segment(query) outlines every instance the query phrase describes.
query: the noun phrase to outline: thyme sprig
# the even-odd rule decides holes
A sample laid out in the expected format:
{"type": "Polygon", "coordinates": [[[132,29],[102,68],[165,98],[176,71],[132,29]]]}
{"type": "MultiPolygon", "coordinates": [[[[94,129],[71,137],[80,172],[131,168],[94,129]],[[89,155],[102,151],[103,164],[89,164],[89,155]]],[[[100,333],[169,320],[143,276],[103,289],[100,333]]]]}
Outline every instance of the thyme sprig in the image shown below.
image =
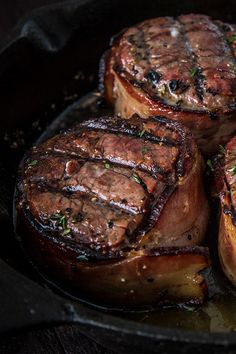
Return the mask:
{"type": "Polygon", "coordinates": [[[71,229],[67,227],[67,220],[66,215],[62,214],[59,210],[59,212],[57,212],[51,216],[51,219],[55,221],[57,226],[62,229],[62,231],[61,235],[64,236],[68,235],[70,233],[71,229]]]}

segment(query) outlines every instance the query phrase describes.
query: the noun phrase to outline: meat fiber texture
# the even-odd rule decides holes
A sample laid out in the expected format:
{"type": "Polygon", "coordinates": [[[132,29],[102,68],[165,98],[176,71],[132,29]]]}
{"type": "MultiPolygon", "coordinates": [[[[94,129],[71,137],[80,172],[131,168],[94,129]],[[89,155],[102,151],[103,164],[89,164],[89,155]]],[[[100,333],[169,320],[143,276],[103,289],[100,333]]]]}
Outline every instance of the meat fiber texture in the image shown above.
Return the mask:
{"type": "Polygon", "coordinates": [[[134,113],[143,118],[151,116],[162,115],[183,123],[192,131],[203,153],[209,155],[216,152],[219,144],[225,144],[236,132],[236,63],[235,59],[236,47],[236,26],[218,21],[213,20],[207,16],[203,15],[190,14],[177,17],[162,17],[148,20],[126,30],[112,41],[110,50],[106,52],[101,61],[100,76],[101,88],[108,102],[114,106],[115,113],[125,118],[130,118],[134,113]]]}
{"type": "Polygon", "coordinates": [[[203,276],[198,272],[208,266],[208,249],[201,246],[208,223],[208,204],[204,192],[202,176],[203,165],[201,155],[189,131],[179,123],[162,117],[151,118],[144,120],[134,117],[129,120],[108,117],[85,121],[74,129],[57,135],[39,146],[35,146],[25,157],[20,167],[19,178],[16,193],[16,230],[32,260],[48,275],[58,282],[65,284],[78,294],[85,294],[86,298],[96,302],[126,307],[155,305],[166,303],[202,303],[207,293],[207,286],[203,276]]]}

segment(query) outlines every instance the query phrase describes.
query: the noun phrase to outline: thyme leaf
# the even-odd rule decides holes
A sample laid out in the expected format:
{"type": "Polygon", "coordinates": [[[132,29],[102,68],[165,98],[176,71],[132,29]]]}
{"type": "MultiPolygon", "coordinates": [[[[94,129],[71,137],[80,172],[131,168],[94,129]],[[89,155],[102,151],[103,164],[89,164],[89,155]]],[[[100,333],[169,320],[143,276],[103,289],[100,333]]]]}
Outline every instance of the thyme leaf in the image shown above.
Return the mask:
{"type": "Polygon", "coordinates": [[[230,42],[230,44],[236,41],[236,34],[231,35],[227,40],[229,44],[230,42]]]}
{"type": "Polygon", "coordinates": [[[141,180],[136,174],[132,174],[131,177],[136,183],[141,184],[141,180]]]}
{"type": "Polygon", "coordinates": [[[212,172],[214,170],[212,162],[209,158],[207,161],[207,165],[210,169],[212,172]]]}
{"type": "Polygon", "coordinates": [[[30,162],[29,161],[28,166],[30,166],[31,167],[36,165],[38,162],[38,160],[34,160],[30,162]]]}
{"type": "Polygon", "coordinates": [[[233,166],[227,170],[233,175],[235,175],[236,173],[236,165],[233,166]]]}
{"type": "Polygon", "coordinates": [[[225,153],[225,147],[224,149],[223,145],[219,145],[219,150],[221,155],[224,155],[225,153]]]}
{"type": "Polygon", "coordinates": [[[160,93],[163,95],[165,95],[166,91],[166,84],[163,84],[160,89],[160,93]]]}
{"type": "Polygon", "coordinates": [[[190,72],[191,77],[193,77],[197,74],[198,70],[198,69],[199,68],[195,67],[191,69],[190,72]]]}
{"type": "Polygon", "coordinates": [[[186,311],[192,312],[196,310],[196,307],[195,307],[188,305],[183,305],[183,309],[188,310],[186,311]]]}
{"type": "Polygon", "coordinates": [[[140,136],[138,137],[142,137],[144,135],[145,131],[145,129],[144,128],[141,132],[140,131],[138,135],[140,136]]]}
{"type": "Polygon", "coordinates": [[[149,151],[149,148],[147,146],[143,146],[142,149],[142,153],[145,154],[149,151]]]}
{"type": "Polygon", "coordinates": [[[58,212],[54,214],[51,217],[51,219],[56,221],[57,226],[61,227],[64,230],[68,229],[67,228],[67,221],[66,216],[61,213],[62,212],[58,212]]]}
{"type": "Polygon", "coordinates": [[[67,228],[63,230],[62,235],[63,236],[65,236],[69,234],[71,230],[70,228],[67,228]]]}
{"type": "Polygon", "coordinates": [[[106,169],[110,169],[111,167],[112,166],[108,163],[105,163],[104,165],[106,169]]]}
{"type": "Polygon", "coordinates": [[[80,255],[75,258],[79,261],[88,261],[88,257],[85,255],[80,255]]]}

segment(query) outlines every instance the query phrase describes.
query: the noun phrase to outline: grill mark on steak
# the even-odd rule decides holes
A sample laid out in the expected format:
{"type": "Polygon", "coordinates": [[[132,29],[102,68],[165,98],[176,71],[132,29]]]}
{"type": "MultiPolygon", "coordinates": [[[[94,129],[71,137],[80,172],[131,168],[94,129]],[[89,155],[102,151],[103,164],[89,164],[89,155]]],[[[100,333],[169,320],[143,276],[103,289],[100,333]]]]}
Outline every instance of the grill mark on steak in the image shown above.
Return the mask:
{"type": "Polygon", "coordinates": [[[63,154],[65,150],[75,158],[76,152],[85,160],[104,161],[114,163],[117,165],[124,164],[130,168],[136,168],[142,171],[150,172],[156,177],[158,173],[165,175],[172,168],[172,164],[177,157],[177,148],[181,141],[181,131],[178,131],[178,125],[176,125],[174,130],[172,126],[166,122],[165,118],[155,117],[146,122],[140,123],[138,119],[132,120],[128,123],[122,123],[119,132],[119,125],[120,119],[118,118],[103,125],[101,118],[101,122],[92,122],[88,124],[88,129],[84,124],[80,125],[85,128],[87,132],[83,132],[83,129],[78,133],[71,134],[71,140],[68,142],[66,135],[54,139],[54,143],[47,147],[47,142],[44,146],[44,149],[53,150],[57,153],[63,154]],[[129,145],[130,154],[135,149],[135,157],[136,161],[126,157],[125,149],[118,147],[122,142],[129,145]],[[155,150],[165,150],[168,158],[162,158],[161,155],[155,154],[156,158],[150,159],[149,155],[154,154],[155,150]],[[115,141],[111,146],[118,144],[117,148],[113,152],[106,148],[110,145],[106,141],[108,138],[115,141]],[[100,134],[100,128],[105,135],[108,127],[110,129],[113,123],[115,128],[111,129],[113,134],[109,136],[100,134]],[[159,123],[155,132],[150,127],[151,122],[159,123]],[[177,139],[177,143],[169,139],[169,135],[173,139],[177,139]],[[164,135],[166,129],[168,138],[167,140],[164,135]],[[160,131],[164,136],[157,137],[160,131]],[[149,159],[154,162],[152,164],[148,163],[149,159]],[[117,149],[120,149],[120,157],[117,150],[117,149]],[[113,133],[119,133],[119,137],[113,133]],[[123,134],[124,130],[127,134],[123,134]],[[94,138],[96,135],[96,141],[94,138]],[[171,163],[171,157],[173,161],[171,163]],[[164,123],[165,129],[163,127],[164,123]]]}
{"type": "Polygon", "coordinates": [[[202,96],[204,105],[207,106],[209,99],[209,89],[215,92],[215,96],[220,93],[225,94],[230,94],[230,84],[225,93],[225,89],[220,83],[221,78],[216,76],[218,72],[222,72],[223,75],[224,85],[227,85],[227,73],[232,72],[235,81],[235,59],[229,44],[226,40],[223,32],[216,23],[212,21],[207,16],[193,15],[191,16],[180,16],[179,18],[181,22],[187,29],[187,33],[188,40],[191,44],[193,52],[197,60],[198,65],[203,76],[200,81],[200,86],[203,94],[202,96]],[[218,81],[218,87],[215,87],[215,82],[218,81]]]}
{"type": "MultiPolygon", "coordinates": [[[[171,67],[174,65],[175,69],[180,72],[178,77],[175,77],[175,73],[172,78],[170,76],[170,81],[176,78],[182,84],[178,86],[183,89],[177,90],[184,92],[190,86],[190,82],[193,81],[189,73],[188,69],[183,72],[183,71],[180,67],[176,66],[177,60],[179,56],[182,58],[183,62],[191,61],[193,60],[192,51],[188,51],[183,36],[183,28],[180,27],[180,23],[172,18],[166,18],[168,25],[168,30],[158,34],[165,38],[165,34],[170,34],[170,30],[175,30],[178,32],[178,36],[172,37],[168,36],[168,40],[167,41],[159,39],[161,46],[162,41],[164,47],[166,43],[166,51],[162,47],[159,54],[154,55],[153,53],[149,53],[154,62],[150,63],[150,59],[147,59],[147,66],[155,67],[160,70],[163,67],[164,72],[163,73],[164,75],[169,77],[170,75],[166,73],[165,68],[166,67],[170,68],[170,72],[175,70],[171,67]],[[169,42],[171,40],[172,51],[168,50],[169,42]],[[184,49],[180,52],[178,51],[180,48],[184,49]],[[168,55],[164,55],[167,50],[168,55]],[[184,78],[184,83],[182,82],[182,78],[184,78]],[[158,63],[154,60],[157,59],[158,63]],[[163,60],[162,64],[159,63],[163,60]]],[[[160,85],[168,85],[168,79],[163,79],[165,80],[160,81],[160,85]]],[[[152,42],[156,39],[157,33],[150,39],[151,50],[152,48],[152,42]]],[[[150,88],[148,85],[145,89],[145,85],[143,88],[145,92],[150,93],[150,88]]],[[[157,97],[155,93],[151,94],[152,98],[160,98],[160,92],[157,97]]],[[[148,42],[148,33],[146,35],[144,42],[148,42]]],[[[194,66],[191,63],[190,67],[194,66]]],[[[142,24],[140,24],[140,25],[142,29],[142,24]]],[[[144,29],[148,32],[146,28],[144,29]]]]}
{"type": "MultiPolygon", "coordinates": [[[[102,131],[108,133],[122,133],[122,135],[125,135],[137,137],[156,143],[162,143],[167,146],[178,146],[179,142],[173,139],[176,137],[172,137],[170,133],[167,138],[162,136],[154,135],[151,134],[147,131],[145,131],[145,122],[139,122],[135,121],[136,125],[132,124],[134,120],[130,119],[129,121],[125,120],[121,125],[119,119],[113,120],[112,118],[110,122],[105,121],[105,124],[102,119],[99,121],[94,121],[96,122],[91,121],[88,125],[85,123],[86,128],[90,128],[93,131],[102,131]]],[[[161,123],[165,123],[165,119],[161,120],[161,117],[157,117],[151,118],[150,116],[150,122],[152,119],[156,122],[161,123]]],[[[171,131],[171,127],[167,128],[171,131]]],[[[82,125],[83,127],[83,122],[82,125]]]]}
{"type": "MultiPolygon", "coordinates": [[[[109,125],[110,122],[102,122],[102,118],[98,121],[92,122],[86,126],[94,130],[98,131],[102,130],[106,132],[122,132],[123,136],[125,134],[135,136],[153,142],[160,143],[161,145],[172,146],[177,146],[183,144],[182,138],[185,134],[183,128],[176,122],[173,126],[173,122],[169,124],[170,121],[164,117],[150,117],[148,121],[142,121],[132,118],[128,121],[123,121],[121,125],[119,119],[113,120],[112,122],[113,126],[112,129],[109,125]],[[152,122],[158,123],[165,126],[165,130],[167,129],[171,130],[169,135],[175,140],[166,139],[165,136],[161,136],[153,135],[153,133],[160,134],[160,128],[159,125],[156,133],[156,129],[152,130],[152,122]],[[176,132],[179,132],[177,137],[176,132]]],[[[184,153],[182,153],[183,158],[178,160],[177,176],[180,176],[184,174],[184,153]]],[[[155,177],[156,173],[163,174],[163,170],[157,167],[156,171],[157,172],[153,171],[155,177]]],[[[191,157],[188,141],[186,147],[188,150],[189,157],[191,157]]],[[[141,170],[143,166],[139,166],[139,170],[141,170]]],[[[146,170],[144,167],[143,169],[145,172],[146,170]]]]}
{"type": "Polygon", "coordinates": [[[225,46],[228,46],[229,50],[229,51],[232,55],[232,58],[236,67],[235,49],[235,43],[236,45],[235,39],[236,38],[232,39],[232,35],[235,36],[236,34],[236,25],[232,24],[231,25],[227,24],[222,23],[224,22],[218,21],[213,21],[217,28],[218,26],[219,31],[222,35],[222,39],[223,38],[225,42],[225,46]],[[228,31],[225,31],[223,27],[228,26],[228,31]]]}
{"type": "Polygon", "coordinates": [[[106,167],[91,162],[87,162],[81,167],[80,171],[67,180],[63,184],[63,190],[74,192],[80,191],[98,198],[98,199],[108,203],[112,206],[115,206],[135,214],[145,212],[146,206],[149,199],[145,189],[142,185],[137,183],[132,179],[132,175],[128,176],[112,170],[112,168],[107,169],[106,167]],[[123,185],[123,188],[117,190],[117,183],[123,185]],[[133,193],[129,192],[133,189],[133,193]],[[125,198],[126,202],[122,202],[125,198]]]}
{"type": "Polygon", "coordinates": [[[150,230],[158,219],[168,199],[176,188],[179,177],[189,172],[193,165],[193,157],[196,152],[196,147],[189,132],[178,123],[169,120],[163,117],[154,117],[141,122],[139,117],[134,117],[128,122],[124,121],[119,118],[104,118],[93,120],[81,124],[73,130],[59,135],[32,149],[31,154],[25,158],[22,179],[23,183],[19,189],[24,195],[25,207],[29,207],[32,219],[47,230],[51,228],[58,234],[60,239],[66,237],[70,240],[71,244],[81,242],[86,248],[91,243],[91,248],[98,252],[104,252],[111,256],[135,245],[134,241],[150,230]],[[149,149],[151,145],[153,152],[144,151],[143,159],[151,166],[158,157],[165,167],[165,175],[157,171],[153,175],[153,168],[143,168],[143,163],[140,159],[140,146],[149,149]],[[130,135],[126,135],[121,132],[117,136],[102,130],[108,127],[118,129],[119,123],[123,130],[129,131],[130,135]],[[129,162],[133,152],[135,163],[133,167],[125,163],[125,159],[113,162],[120,152],[127,154],[126,158],[129,162]],[[119,146],[127,139],[131,139],[131,144],[127,151],[119,146]],[[102,156],[94,154],[94,145],[98,151],[103,150],[102,156]],[[165,145],[165,136],[174,146],[165,145]],[[160,133],[161,143],[153,140],[160,133]],[[148,134],[152,139],[145,139],[144,128],[148,134]],[[83,144],[77,140],[87,136],[83,144]],[[109,151],[108,156],[103,157],[104,151],[109,151]],[[57,221],[65,215],[66,221],[57,221]],[[100,142],[100,134],[104,141],[100,142]]]}
{"type": "MultiPolygon", "coordinates": [[[[222,72],[224,71],[232,73],[233,74],[235,74],[236,68],[236,26],[234,25],[228,25],[223,23],[220,21],[214,21],[214,22],[217,28],[218,26],[219,31],[222,35],[222,37],[225,43],[225,46],[229,48],[229,52],[231,53],[233,64],[234,62],[234,67],[230,68],[229,67],[227,71],[226,70],[222,70],[222,72]],[[227,25],[228,29],[228,31],[225,31],[224,29],[226,25],[227,25]],[[235,37],[235,41],[231,39],[235,37]]],[[[231,108],[236,109],[236,102],[230,105],[233,107],[231,108]]],[[[236,93],[236,84],[234,83],[233,91],[236,93]]]]}
{"type": "MultiPolygon", "coordinates": [[[[132,171],[136,171],[140,176],[143,172],[145,175],[150,173],[153,179],[154,178],[160,178],[161,175],[165,179],[169,173],[165,171],[160,168],[161,167],[156,166],[152,169],[147,169],[147,167],[143,164],[137,164],[139,165],[133,164],[123,164],[119,161],[115,161],[111,159],[104,158],[103,156],[97,157],[92,157],[86,156],[80,157],[76,157],[75,153],[69,153],[64,151],[52,150],[48,150],[50,151],[50,155],[56,158],[63,157],[67,157],[72,159],[76,159],[78,163],[82,164],[86,162],[94,162],[99,163],[103,165],[110,164],[112,164],[113,171],[122,168],[122,166],[125,166],[126,170],[131,172],[132,171]]],[[[38,156],[43,158],[44,153],[40,154],[39,152],[37,155],[36,153],[35,159],[38,156]]],[[[146,184],[142,181],[141,182],[145,188],[147,188],[146,184]]],[[[128,175],[122,171],[122,172],[118,172],[122,175],[128,175]]],[[[64,175],[63,179],[67,180],[68,176],[64,175]]],[[[36,175],[35,180],[39,179],[38,175],[37,177],[36,175]]],[[[79,153],[79,151],[76,152],[79,153]]],[[[145,149],[145,144],[144,147],[145,149]]]]}
{"type": "MultiPolygon", "coordinates": [[[[53,192],[60,190],[65,196],[73,194],[78,192],[82,195],[88,195],[89,198],[96,198],[103,203],[123,209],[127,212],[135,214],[144,212],[147,204],[150,198],[149,194],[152,190],[154,180],[145,173],[141,173],[135,169],[138,179],[140,179],[140,186],[133,177],[135,171],[117,166],[113,167],[112,165],[106,166],[108,163],[101,161],[83,161],[71,160],[66,156],[57,156],[51,155],[46,157],[35,154],[38,162],[33,175],[25,176],[28,183],[37,184],[42,191],[49,190],[53,192]],[[125,187],[117,192],[116,185],[120,183],[125,187]],[[135,190],[135,193],[126,197],[128,190],[135,190]],[[145,178],[147,182],[144,182],[145,178]]],[[[155,179],[155,188],[157,188],[157,182],[155,179]]]]}
{"type": "Polygon", "coordinates": [[[234,34],[235,29],[233,25],[229,26],[228,31],[224,32],[217,22],[211,20],[208,16],[198,15],[182,15],[175,19],[168,17],[159,18],[145,21],[127,30],[112,49],[112,70],[121,79],[126,80],[132,85],[143,91],[148,98],[172,109],[176,111],[185,111],[198,113],[203,112],[215,120],[217,112],[229,112],[235,109],[235,94],[236,90],[235,83],[236,78],[235,65],[235,44],[230,35],[234,34]]]}
{"type": "Polygon", "coordinates": [[[52,230],[63,238],[63,231],[70,230],[65,238],[75,242],[80,242],[86,244],[91,244],[93,248],[97,246],[97,249],[110,247],[114,247],[121,243],[126,247],[129,243],[128,238],[137,228],[144,215],[131,215],[121,210],[113,209],[107,206],[92,202],[87,196],[79,195],[72,197],[66,196],[56,190],[50,190],[39,192],[36,185],[27,192],[28,198],[29,208],[31,212],[32,220],[36,220],[39,225],[46,230],[52,230]],[[62,220],[66,224],[66,228],[62,224],[62,220]],[[70,209],[71,213],[66,212],[70,209]],[[112,228],[110,226],[112,221],[112,228]]]}
{"type": "Polygon", "coordinates": [[[203,83],[205,78],[202,74],[202,69],[197,59],[197,55],[195,53],[190,41],[189,40],[186,29],[183,23],[182,24],[179,16],[178,21],[181,27],[181,32],[183,37],[182,40],[186,47],[186,49],[189,53],[189,56],[192,60],[192,68],[190,72],[191,76],[194,76],[193,80],[196,93],[196,94],[201,101],[203,101],[204,91],[204,83],[203,83]],[[196,74],[195,72],[196,69],[196,74]]]}
{"type": "MultiPolygon", "coordinates": [[[[178,138],[180,139],[180,143],[181,147],[179,150],[179,154],[178,159],[176,165],[176,173],[178,177],[182,177],[184,175],[186,166],[187,164],[187,159],[191,161],[192,155],[190,140],[190,136],[185,134],[185,131],[182,125],[177,122],[174,122],[174,124],[175,130],[179,133],[178,138]]],[[[164,117],[153,117],[152,120],[157,121],[163,124],[168,128],[173,129],[173,127],[169,120],[164,117]]]]}
{"type": "Polygon", "coordinates": [[[168,199],[171,195],[174,192],[175,188],[172,183],[172,185],[167,185],[160,195],[158,197],[158,202],[154,203],[153,204],[153,208],[151,208],[147,217],[142,223],[142,227],[138,230],[137,235],[140,238],[149,231],[153,228],[161,213],[168,199]]]}
{"type": "Polygon", "coordinates": [[[155,145],[148,142],[140,141],[136,138],[112,134],[102,134],[97,142],[96,140],[94,145],[90,144],[90,138],[98,135],[98,132],[85,132],[85,135],[76,139],[76,144],[81,154],[85,156],[89,155],[94,159],[106,160],[112,163],[116,163],[118,165],[125,165],[131,168],[137,168],[148,172],[152,172],[154,176],[159,173],[166,174],[171,168],[172,164],[176,158],[177,150],[175,147],[170,148],[163,146],[155,145]],[[168,152],[167,158],[165,160],[162,155],[154,155],[154,150],[168,152]],[[149,150],[144,155],[143,150],[146,145],[149,150]],[[155,156],[155,158],[151,159],[149,157],[150,154],[155,156]]]}

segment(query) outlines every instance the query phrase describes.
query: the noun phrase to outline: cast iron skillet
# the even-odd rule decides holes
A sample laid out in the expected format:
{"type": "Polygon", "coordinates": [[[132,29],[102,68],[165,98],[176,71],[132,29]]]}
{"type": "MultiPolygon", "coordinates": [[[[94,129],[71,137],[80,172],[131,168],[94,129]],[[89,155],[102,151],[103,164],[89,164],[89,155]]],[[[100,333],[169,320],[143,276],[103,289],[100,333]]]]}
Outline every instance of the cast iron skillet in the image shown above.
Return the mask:
{"type": "Polygon", "coordinates": [[[1,243],[0,252],[0,333],[5,333],[36,325],[50,325],[60,323],[77,323],[84,334],[93,337],[103,345],[122,352],[176,352],[177,347],[183,352],[200,353],[230,351],[236,349],[236,333],[193,332],[181,329],[153,326],[112,315],[100,309],[92,307],[84,303],[76,301],[48,286],[28,263],[16,241],[12,224],[12,203],[16,172],[20,160],[23,154],[34,142],[53,119],[71,103],[96,88],[99,57],[108,46],[109,38],[123,28],[147,18],[166,15],[175,15],[192,12],[209,14],[215,18],[236,23],[236,11],[233,0],[227,2],[200,0],[196,2],[185,1],[137,0],[99,0],[71,1],[43,8],[32,13],[30,17],[23,19],[3,45],[0,54],[0,80],[1,124],[0,197],[1,243]]]}

